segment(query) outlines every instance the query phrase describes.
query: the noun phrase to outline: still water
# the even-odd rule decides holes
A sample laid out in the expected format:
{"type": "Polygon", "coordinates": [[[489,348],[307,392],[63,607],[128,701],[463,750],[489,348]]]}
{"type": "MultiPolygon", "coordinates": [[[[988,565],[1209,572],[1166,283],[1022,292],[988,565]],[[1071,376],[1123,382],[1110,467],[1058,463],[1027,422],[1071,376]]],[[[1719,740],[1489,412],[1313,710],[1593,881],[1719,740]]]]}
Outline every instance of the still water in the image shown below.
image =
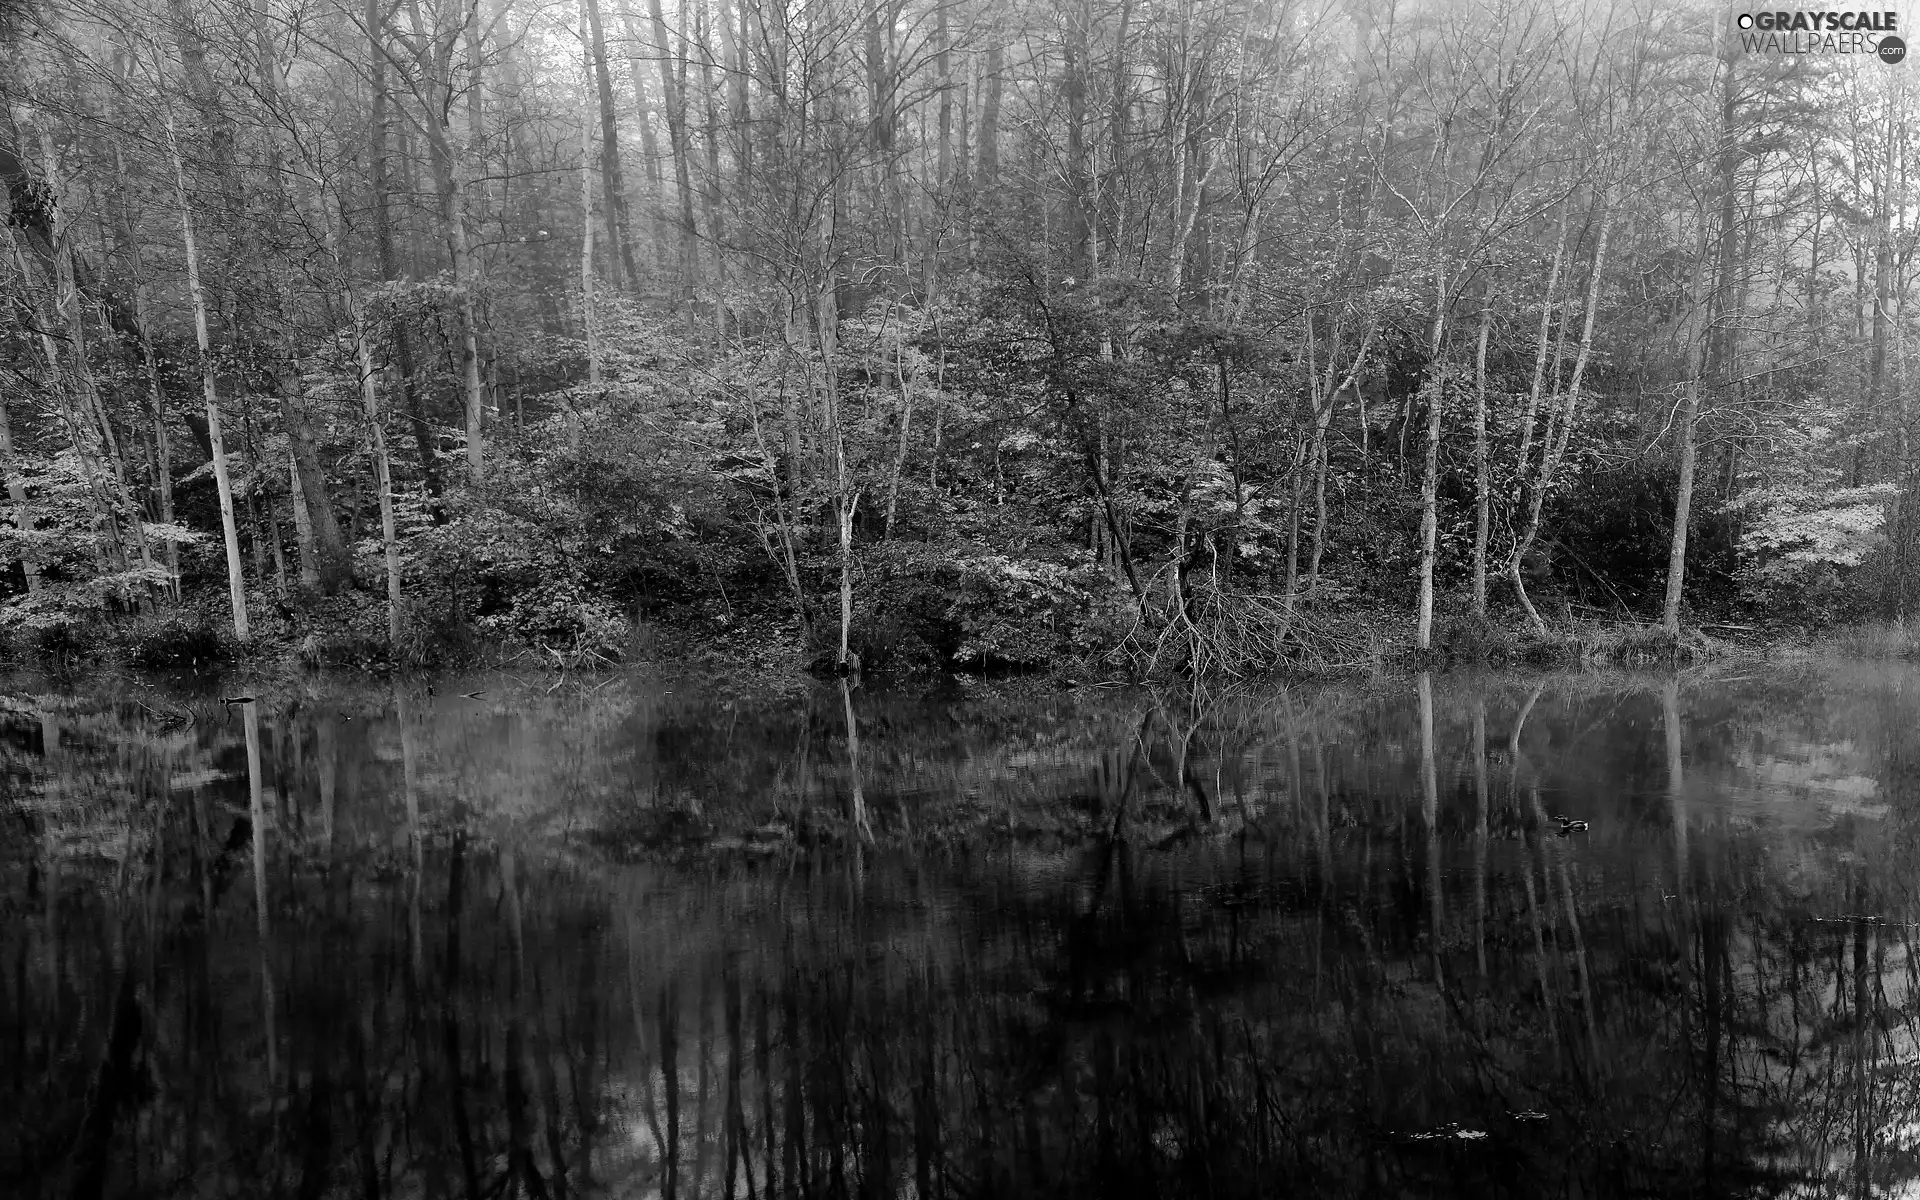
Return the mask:
{"type": "Polygon", "coordinates": [[[1920,812],[1920,672],[1902,665],[1804,661],[1693,674],[1447,677],[1209,695],[957,683],[934,695],[633,676],[560,682],[497,676],[388,683],[226,681],[225,692],[149,679],[0,678],[0,1196],[619,1197],[1887,1196],[1920,1192],[1920,966],[1910,813],[1920,812]]]}

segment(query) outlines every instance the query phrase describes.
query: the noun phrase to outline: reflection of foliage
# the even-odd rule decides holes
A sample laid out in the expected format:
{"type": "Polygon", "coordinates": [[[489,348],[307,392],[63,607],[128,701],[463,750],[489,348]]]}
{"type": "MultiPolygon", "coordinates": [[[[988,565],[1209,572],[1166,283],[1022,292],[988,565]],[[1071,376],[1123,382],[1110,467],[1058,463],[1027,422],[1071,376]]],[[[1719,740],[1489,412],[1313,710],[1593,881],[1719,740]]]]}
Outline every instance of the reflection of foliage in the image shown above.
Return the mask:
{"type": "Polygon", "coordinates": [[[66,1195],[62,1148],[107,1116],[118,1164],[106,1196],[146,1194],[154,1178],[194,1191],[293,1192],[459,1193],[470,1160],[477,1194],[584,1193],[587,1175],[616,1193],[746,1191],[765,1196],[1160,1196],[1377,1195],[1707,1194],[1778,1195],[1790,1176],[1810,1195],[1853,1178],[1855,1102],[1864,1089],[1872,1186],[1889,1193],[1910,1176],[1912,1009],[1903,926],[1825,917],[1913,912],[1902,809],[1890,825],[1826,811],[1807,794],[1818,777],[1882,772],[1918,715],[1900,675],[1847,668],[1760,680],[1686,680],[1683,789],[1668,794],[1657,679],[1595,674],[1557,680],[1533,701],[1509,680],[1439,683],[1435,745],[1423,748],[1408,687],[1180,694],[972,685],[933,695],[854,694],[858,763],[837,689],[766,701],[747,678],[712,689],[643,675],[534,687],[500,676],[396,692],[318,681],[260,688],[262,853],[254,873],[241,723],[218,703],[105,682],[98,698],[67,698],[24,680],[0,707],[1,818],[27,826],[0,844],[14,1049],[1,1051],[0,1177],[66,1195]],[[860,778],[884,849],[857,862],[844,849],[854,780],[860,778]],[[603,852],[674,838],[697,866],[622,868],[603,852]],[[1805,765],[1787,795],[1755,795],[1760,754],[1805,765]],[[1541,837],[1538,811],[1593,817],[1588,838],[1541,837]],[[1424,749],[1441,783],[1429,810],[1418,803],[1424,749]],[[1492,752],[1483,809],[1473,762],[1492,752]],[[114,1033],[123,988],[139,1018],[114,1033]]]}

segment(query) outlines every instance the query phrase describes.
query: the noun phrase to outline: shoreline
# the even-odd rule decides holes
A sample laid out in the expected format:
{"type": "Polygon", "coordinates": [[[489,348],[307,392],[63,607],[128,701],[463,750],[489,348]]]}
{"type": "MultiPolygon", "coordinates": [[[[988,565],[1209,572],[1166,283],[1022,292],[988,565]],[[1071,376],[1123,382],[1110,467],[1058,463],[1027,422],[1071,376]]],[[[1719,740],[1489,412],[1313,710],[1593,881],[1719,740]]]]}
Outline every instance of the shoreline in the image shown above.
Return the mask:
{"type": "MultiPolygon", "coordinates": [[[[617,655],[474,638],[461,644],[397,653],[338,620],[287,621],[241,644],[194,606],[164,612],[116,617],[35,641],[23,631],[0,641],[0,668],[70,671],[103,668],[224,675],[288,670],[377,676],[463,673],[518,669],[553,677],[590,676],[639,665],[679,670],[752,671],[789,681],[831,678],[830,654],[808,646],[794,620],[759,614],[723,623],[697,614],[672,613],[631,623],[617,655]]],[[[1588,616],[1551,627],[1544,638],[1512,614],[1441,622],[1426,650],[1413,646],[1412,621],[1389,609],[1310,614],[1317,635],[1342,645],[1340,658],[1307,652],[1205,673],[1209,685],[1270,679],[1296,683],[1488,669],[1687,665],[1827,647],[1868,657],[1920,657],[1920,629],[1873,621],[1827,628],[1710,622],[1685,627],[1677,638],[1655,623],[1588,616]]],[[[1193,680],[1192,671],[1128,660],[1128,646],[1114,646],[1100,657],[1055,658],[1043,663],[952,662],[925,655],[884,660],[863,677],[878,682],[907,685],[956,678],[1047,680],[1066,686],[1134,685],[1193,680]]]]}

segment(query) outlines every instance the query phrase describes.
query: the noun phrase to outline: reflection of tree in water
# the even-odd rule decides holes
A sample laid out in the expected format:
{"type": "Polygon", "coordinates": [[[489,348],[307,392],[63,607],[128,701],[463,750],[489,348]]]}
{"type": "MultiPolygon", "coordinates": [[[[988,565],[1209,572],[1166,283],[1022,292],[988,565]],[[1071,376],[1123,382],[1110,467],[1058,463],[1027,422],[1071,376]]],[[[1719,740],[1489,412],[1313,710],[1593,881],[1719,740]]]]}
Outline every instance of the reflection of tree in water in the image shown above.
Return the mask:
{"type": "Polygon", "coordinates": [[[1777,730],[1823,745],[1845,728],[1877,772],[1916,714],[1892,689],[1850,689],[1841,712],[1807,690],[1591,679],[1529,687],[1461,685],[1236,698],[952,699],[914,704],[832,690],[802,717],[605,694],[515,713],[408,693],[261,701],[253,721],[200,701],[165,722],[134,704],[22,698],[0,715],[0,750],[12,800],[0,884],[0,1192],[23,1195],[568,1196],[1874,1194],[1920,1174],[1920,1096],[1914,1095],[1913,899],[1893,823],[1734,822],[1720,798],[1731,741],[1777,730]],[[701,836],[736,849],[672,866],[611,864],[603,850],[655,803],[697,807],[701,836]],[[769,822],[842,830],[864,810],[877,841],[853,873],[848,853],[749,837],[769,822]],[[1555,836],[1561,811],[1593,818],[1591,834],[1555,836]]]}

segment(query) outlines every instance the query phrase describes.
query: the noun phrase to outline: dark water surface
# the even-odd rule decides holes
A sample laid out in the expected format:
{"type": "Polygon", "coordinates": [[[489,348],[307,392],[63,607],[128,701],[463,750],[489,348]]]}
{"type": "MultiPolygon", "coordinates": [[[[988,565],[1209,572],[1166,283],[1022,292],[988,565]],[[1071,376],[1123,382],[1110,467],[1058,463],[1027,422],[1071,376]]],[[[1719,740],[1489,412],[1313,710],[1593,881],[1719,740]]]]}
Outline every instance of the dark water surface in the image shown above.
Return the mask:
{"type": "Polygon", "coordinates": [[[1608,1196],[1913,1195],[1920,1172],[1913,834],[1920,803],[1920,672],[1894,665],[1805,661],[1684,676],[1457,677],[1214,697],[976,685],[924,697],[826,686],[779,695],[637,675],[562,684],[500,676],[437,683],[255,685],[251,704],[147,679],[0,679],[0,1196],[577,1197],[1608,1196]],[[1560,837],[1560,814],[1592,826],[1560,837]]]}

